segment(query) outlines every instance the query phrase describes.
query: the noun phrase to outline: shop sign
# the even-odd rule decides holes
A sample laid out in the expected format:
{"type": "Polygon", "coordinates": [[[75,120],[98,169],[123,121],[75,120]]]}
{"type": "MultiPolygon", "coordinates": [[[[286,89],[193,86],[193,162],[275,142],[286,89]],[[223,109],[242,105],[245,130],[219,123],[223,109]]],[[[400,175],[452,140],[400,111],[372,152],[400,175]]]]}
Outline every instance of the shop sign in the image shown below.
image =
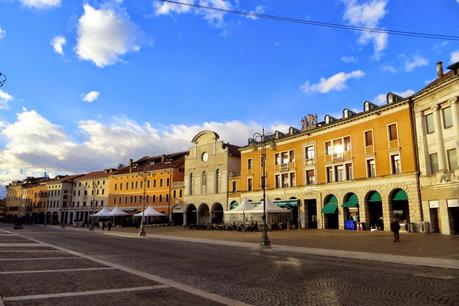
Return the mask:
{"type": "Polygon", "coordinates": [[[450,207],[459,207],[459,199],[448,199],[447,202],[447,206],[450,207]]]}
{"type": "Polygon", "coordinates": [[[436,201],[429,201],[429,208],[439,208],[439,201],[435,200],[436,201]]]}

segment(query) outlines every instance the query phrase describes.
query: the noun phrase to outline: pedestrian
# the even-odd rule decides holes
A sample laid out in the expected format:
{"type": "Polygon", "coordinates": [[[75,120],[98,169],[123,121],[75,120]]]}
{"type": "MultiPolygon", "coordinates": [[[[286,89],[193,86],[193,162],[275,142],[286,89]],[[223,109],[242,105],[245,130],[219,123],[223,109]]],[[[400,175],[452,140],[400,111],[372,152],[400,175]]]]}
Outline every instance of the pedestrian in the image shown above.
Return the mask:
{"type": "Polygon", "coordinates": [[[105,221],[103,221],[102,224],[102,229],[104,232],[105,228],[105,221]]]}
{"type": "Polygon", "coordinates": [[[384,225],[384,221],[382,216],[380,216],[377,223],[377,229],[379,230],[383,230],[384,225]]]}
{"type": "Polygon", "coordinates": [[[399,223],[397,219],[395,218],[394,218],[391,223],[390,226],[392,233],[393,231],[394,238],[394,242],[399,242],[399,238],[400,238],[399,234],[400,228],[401,228],[399,223]]]}
{"type": "Polygon", "coordinates": [[[109,232],[110,231],[111,231],[112,224],[110,223],[112,222],[108,222],[107,227],[109,232]]]}

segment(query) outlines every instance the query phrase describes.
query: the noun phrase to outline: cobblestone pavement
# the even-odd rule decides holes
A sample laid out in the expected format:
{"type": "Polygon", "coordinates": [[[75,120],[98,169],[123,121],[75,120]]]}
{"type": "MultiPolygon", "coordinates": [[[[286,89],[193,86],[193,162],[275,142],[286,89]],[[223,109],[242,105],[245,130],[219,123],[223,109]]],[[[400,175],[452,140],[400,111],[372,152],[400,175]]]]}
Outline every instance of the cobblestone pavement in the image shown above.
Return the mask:
{"type": "MultiPolygon", "coordinates": [[[[26,227],[20,234],[63,248],[78,252],[95,259],[156,276],[221,296],[256,305],[442,305],[459,305],[459,270],[420,267],[336,258],[276,252],[257,248],[251,249],[155,239],[131,238],[103,235],[97,232],[70,231],[39,227],[26,227]]],[[[7,297],[56,292],[81,292],[87,290],[105,290],[109,288],[123,288],[151,286],[162,284],[116,269],[96,271],[34,273],[33,277],[26,274],[14,275],[0,274],[0,294],[8,305],[125,305],[129,303],[135,305],[217,305],[216,301],[182,291],[178,288],[168,288],[64,297],[54,297],[45,299],[13,300],[7,297]],[[59,279],[63,285],[54,285],[59,279]]],[[[74,261],[86,261],[85,257],[63,258],[60,253],[45,256],[62,258],[43,260],[43,270],[49,269],[49,262],[59,262],[53,269],[76,267],[74,261]]],[[[21,264],[31,264],[23,261],[10,262],[0,271],[38,270],[31,266],[24,268],[21,264]]],[[[107,267],[92,260],[92,264],[76,265],[87,268],[107,267]]]]}

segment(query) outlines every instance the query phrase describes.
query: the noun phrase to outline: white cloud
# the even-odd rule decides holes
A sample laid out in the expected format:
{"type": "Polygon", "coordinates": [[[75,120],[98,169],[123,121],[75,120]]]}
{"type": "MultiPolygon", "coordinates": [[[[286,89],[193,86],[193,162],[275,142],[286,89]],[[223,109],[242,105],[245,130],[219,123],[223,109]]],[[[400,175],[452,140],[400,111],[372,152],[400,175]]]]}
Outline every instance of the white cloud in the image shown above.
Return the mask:
{"type": "Polygon", "coordinates": [[[84,102],[91,103],[97,100],[100,94],[100,92],[96,91],[91,91],[85,94],[82,94],[82,99],[84,102]]]}
{"type": "Polygon", "coordinates": [[[302,91],[306,94],[319,93],[327,93],[331,91],[340,91],[347,88],[347,83],[346,85],[347,80],[351,79],[355,79],[362,78],[366,74],[360,70],[356,70],[349,73],[341,72],[334,75],[328,78],[321,78],[318,83],[310,84],[309,80],[299,87],[302,91]]]}
{"type": "MultiPolygon", "coordinates": [[[[343,18],[351,25],[369,28],[380,28],[379,23],[387,13],[386,7],[387,3],[387,0],[378,0],[364,1],[360,3],[356,0],[341,0],[345,5],[345,10],[343,18]]],[[[373,43],[374,55],[375,60],[379,60],[382,52],[387,48],[388,41],[388,37],[387,33],[361,32],[358,42],[362,45],[366,45],[371,42],[373,43]]]]}
{"type": "MultiPolygon", "coordinates": [[[[119,163],[125,163],[131,158],[135,159],[147,155],[153,155],[188,150],[191,146],[191,140],[198,132],[206,129],[215,131],[220,135],[222,140],[239,145],[246,145],[246,139],[256,131],[260,131],[262,126],[254,122],[229,121],[225,122],[207,122],[195,125],[170,125],[157,128],[148,122],[140,123],[125,117],[114,118],[110,123],[104,123],[93,120],[84,120],[79,122],[75,129],[77,134],[83,135],[83,140],[79,142],[72,141],[62,128],[54,124],[35,111],[24,111],[18,114],[15,122],[9,123],[0,128],[0,135],[6,139],[6,146],[0,150],[0,184],[6,184],[14,179],[20,179],[27,176],[42,175],[45,171],[52,175],[70,173],[78,173],[97,170],[115,166],[119,163]]],[[[287,125],[277,124],[269,127],[270,132],[278,128],[286,132],[287,125]]]]}
{"type": "Polygon", "coordinates": [[[390,65],[386,65],[382,67],[383,70],[391,73],[395,73],[394,74],[398,72],[398,71],[394,66],[390,65]]]}
{"type": "Polygon", "coordinates": [[[357,58],[353,56],[342,56],[341,59],[342,62],[347,63],[354,63],[358,62],[358,58],[357,58]]]}
{"type": "MultiPolygon", "coordinates": [[[[376,103],[382,105],[380,104],[384,104],[387,102],[386,98],[387,94],[379,94],[372,100],[376,103]]],[[[404,91],[398,92],[394,92],[395,94],[404,98],[412,95],[416,92],[415,91],[411,89],[409,89],[404,91]]]]}
{"type": "Polygon", "coordinates": [[[8,110],[9,108],[9,107],[8,103],[14,99],[14,97],[1,89],[0,90],[0,111],[1,109],[8,110]]]}
{"type": "MultiPolygon", "coordinates": [[[[169,3],[165,2],[161,3],[156,2],[155,5],[155,15],[159,16],[160,15],[178,14],[191,13],[203,16],[204,20],[208,21],[208,23],[217,28],[221,28],[225,26],[224,17],[226,13],[222,11],[200,8],[198,8],[188,5],[169,3]]],[[[184,0],[183,3],[187,3],[193,5],[195,4],[206,7],[211,7],[224,10],[228,10],[237,8],[239,1],[235,0],[234,1],[226,0],[184,0]]],[[[258,6],[255,8],[255,12],[263,13],[261,12],[265,10],[263,6],[258,6]]],[[[254,16],[248,18],[254,19],[254,16]]]]}
{"type": "Polygon", "coordinates": [[[96,66],[101,67],[114,64],[120,61],[120,57],[129,52],[136,52],[141,49],[137,43],[136,26],[130,22],[129,17],[126,13],[119,12],[112,8],[106,8],[96,9],[88,4],[84,4],[84,14],[79,18],[76,52],[80,59],[92,61],[96,66]]]}
{"type": "MultiPolygon", "coordinates": [[[[261,14],[265,13],[265,6],[259,5],[257,6],[256,6],[254,11],[250,11],[249,13],[254,14],[261,14]]],[[[252,15],[248,15],[250,16],[247,16],[247,18],[254,20],[258,19],[258,17],[252,15]]]]}
{"type": "Polygon", "coordinates": [[[6,31],[2,28],[0,26],[0,40],[4,38],[6,35],[6,31]]]}
{"type": "Polygon", "coordinates": [[[408,59],[405,63],[405,69],[407,72],[411,72],[412,71],[416,68],[428,65],[428,61],[426,58],[416,55],[415,55],[410,59],[408,59]]]}
{"type": "MultiPolygon", "coordinates": [[[[450,63],[454,63],[459,62],[459,50],[458,50],[451,52],[450,63]]],[[[456,0],[458,1],[459,1],[459,0],[456,0]]]]}
{"type": "Polygon", "coordinates": [[[57,7],[60,5],[61,1],[59,0],[20,0],[20,1],[24,6],[32,8],[40,9],[57,7]]]}
{"type": "Polygon", "coordinates": [[[66,41],[65,37],[61,36],[55,36],[51,42],[51,45],[56,53],[63,55],[64,53],[63,47],[66,43],[66,41]]]}

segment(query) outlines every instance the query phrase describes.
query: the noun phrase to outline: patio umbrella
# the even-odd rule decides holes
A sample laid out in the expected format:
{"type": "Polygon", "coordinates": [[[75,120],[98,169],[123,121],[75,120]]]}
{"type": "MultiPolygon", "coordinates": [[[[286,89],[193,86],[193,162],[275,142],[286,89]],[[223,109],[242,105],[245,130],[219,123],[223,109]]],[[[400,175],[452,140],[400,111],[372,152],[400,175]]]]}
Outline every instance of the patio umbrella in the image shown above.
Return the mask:
{"type": "Polygon", "coordinates": [[[103,207],[101,210],[94,214],[95,217],[102,217],[111,216],[109,215],[111,211],[106,207],[103,207]]]}
{"type": "Polygon", "coordinates": [[[142,217],[144,215],[145,217],[156,216],[164,216],[166,215],[158,211],[151,206],[147,206],[149,207],[143,212],[140,212],[134,215],[136,217],[142,217]]]}

